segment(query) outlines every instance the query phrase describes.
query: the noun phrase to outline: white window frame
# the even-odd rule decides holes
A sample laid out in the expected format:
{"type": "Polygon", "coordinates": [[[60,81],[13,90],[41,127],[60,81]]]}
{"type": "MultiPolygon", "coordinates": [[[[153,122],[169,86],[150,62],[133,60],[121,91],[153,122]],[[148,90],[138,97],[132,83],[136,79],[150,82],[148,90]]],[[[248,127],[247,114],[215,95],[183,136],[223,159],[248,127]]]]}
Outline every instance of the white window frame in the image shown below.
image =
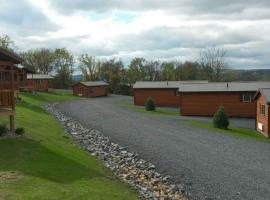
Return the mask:
{"type": "Polygon", "coordinates": [[[252,102],[252,93],[242,93],[241,96],[241,102],[248,103],[252,102]],[[245,98],[246,96],[244,95],[249,95],[249,99],[247,101],[245,98]]]}

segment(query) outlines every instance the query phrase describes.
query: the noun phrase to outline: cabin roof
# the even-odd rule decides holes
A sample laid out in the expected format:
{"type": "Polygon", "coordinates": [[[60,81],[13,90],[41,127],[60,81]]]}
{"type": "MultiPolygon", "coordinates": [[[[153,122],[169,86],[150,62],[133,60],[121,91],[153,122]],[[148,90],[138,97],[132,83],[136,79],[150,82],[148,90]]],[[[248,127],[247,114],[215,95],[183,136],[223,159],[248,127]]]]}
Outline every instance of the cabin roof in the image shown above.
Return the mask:
{"type": "Polygon", "coordinates": [[[262,95],[265,99],[267,104],[270,104],[270,88],[260,88],[256,93],[254,97],[254,101],[255,100],[260,96],[258,95],[262,95]]]}
{"type": "Polygon", "coordinates": [[[134,89],[161,89],[165,88],[170,89],[175,89],[179,88],[182,84],[192,83],[190,84],[197,83],[206,83],[209,81],[205,80],[193,80],[189,81],[137,81],[133,86],[134,89]]]}
{"type": "Polygon", "coordinates": [[[8,50],[1,47],[0,48],[0,60],[3,61],[11,61],[15,64],[20,64],[22,62],[22,58],[14,52],[8,50]]]}
{"type": "Polygon", "coordinates": [[[251,91],[250,92],[256,91],[260,88],[270,88],[270,82],[210,82],[210,83],[190,84],[182,84],[179,88],[179,92],[184,92],[182,93],[189,92],[242,92],[240,91],[245,92],[251,91]]]}
{"type": "Polygon", "coordinates": [[[27,79],[41,79],[45,80],[49,79],[53,79],[53,77],[49,75],[43,74],[27,74],[27,79]]]}
{"type": "Polygon", "coordinates": [[[90,81],[86,82],[78,82],[84,85],[89,87],[92,86],[108,86],[109,84],[103,81],[90,81]]]}

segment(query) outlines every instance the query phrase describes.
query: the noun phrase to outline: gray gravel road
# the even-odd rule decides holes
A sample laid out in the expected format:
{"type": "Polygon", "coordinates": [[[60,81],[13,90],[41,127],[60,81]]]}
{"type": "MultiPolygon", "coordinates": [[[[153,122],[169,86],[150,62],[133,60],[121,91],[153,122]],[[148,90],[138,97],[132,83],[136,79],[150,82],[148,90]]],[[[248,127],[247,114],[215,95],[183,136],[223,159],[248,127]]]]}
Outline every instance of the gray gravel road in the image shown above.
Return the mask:
{"type": "Polygon", "coordinates": [[[130,151],[139,153],[141,157],[151,162],[156,165],[160,172],[171,175],[175,181],[183,184],[189,193],[191,199],[200,199],[245,200],[270,200],[270,143],[255,141],[249,139],[237,138],[219,133],[186,125],[180,123],[181,118],[177,116],[167,116],[153,115],[138,113],[121,106],[117,103],[123,100],[132,100],[128,97],[114,96],[104,98],[98,98],[66,102],[59,105],[59,108],[68,115],[78,120],[86,126],[100,130],[114,141],[126,147],[130,151]]]}

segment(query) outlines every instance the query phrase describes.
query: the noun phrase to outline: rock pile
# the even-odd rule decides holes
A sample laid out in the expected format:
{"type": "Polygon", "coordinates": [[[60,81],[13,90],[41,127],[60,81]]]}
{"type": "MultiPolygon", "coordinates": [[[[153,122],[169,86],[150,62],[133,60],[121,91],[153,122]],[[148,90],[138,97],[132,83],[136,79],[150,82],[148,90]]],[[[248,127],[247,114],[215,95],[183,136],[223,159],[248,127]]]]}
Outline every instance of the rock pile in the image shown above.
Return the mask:
{"type": "Polygon", "coordinates": [[[148,200],[183,200],[187,198],[184,195],[184,190],[182,185],[171,184],[168,176],[163,176],[156,171],[156,167],[152,164],[144,160],[139,158],[138,154],[129,152],[123,147],[110,141],[110,139],[97,130],[90,130],[85,128],[78,122],[66,116],[58,110],[56,108],[56,104],[48,104],[43,107],[44,109],[55,117],[63,125],[65,132],[71,135],[80,145],[94,156],[97,156],[99,160],[101,160],[107,168],[111,169],[114,173],[124,181],[128,183],[139,192],[141,196],[148,200]]]}

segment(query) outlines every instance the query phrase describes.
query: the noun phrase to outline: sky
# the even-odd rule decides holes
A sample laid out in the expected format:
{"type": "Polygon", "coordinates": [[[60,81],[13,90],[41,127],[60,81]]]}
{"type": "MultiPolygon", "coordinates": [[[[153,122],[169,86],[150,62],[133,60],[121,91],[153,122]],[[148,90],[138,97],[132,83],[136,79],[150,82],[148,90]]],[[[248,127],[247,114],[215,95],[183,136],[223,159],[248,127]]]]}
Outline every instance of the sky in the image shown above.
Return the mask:
{"type": "Polygon", "coordinates": [[[133,57],[143,57],[150,60],[160,60],[195,61],[199,59],[200,53],[203,49],[212,47],[223,48],[226,52],[226,62],[233,69],[265,69],[270,68],[270,0],[264,0],[137,0],[19,0],[0,0],[0,35],[7,34],[15,41],[17,51],[24,51],[37,48],[57,48],[66,47],[76,56],[86,53],[101,59],[112,58],[121,58],[126,65],[133,57]]]}

